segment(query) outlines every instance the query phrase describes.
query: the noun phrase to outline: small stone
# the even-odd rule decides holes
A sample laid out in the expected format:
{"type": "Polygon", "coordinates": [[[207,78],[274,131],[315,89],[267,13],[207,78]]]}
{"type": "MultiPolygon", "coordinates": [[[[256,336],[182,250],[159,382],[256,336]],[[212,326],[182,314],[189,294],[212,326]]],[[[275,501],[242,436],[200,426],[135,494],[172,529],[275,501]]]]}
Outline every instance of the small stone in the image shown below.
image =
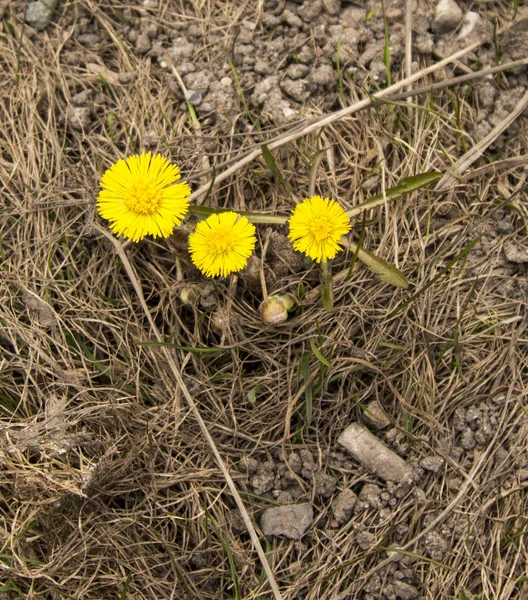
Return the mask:
{"type": "Polygon", "coordinates": [[[454,0],[440,0],[436,8],[436,13],[437,13],[432,25],[434,30],[438,33],[446,33],[455,29],[461,24],[464,14],[462,10],[454,0]]]}
{"type": "Polygon", "coordinates": [[[351,489],[345,489],[339,493],[332,503],[332,509],[336,522],[337,520],[338,525],[347,522],[350,518],[355,504],[357,500],[357,496],[351,489]]]}
{"type": "Polygon", "coordinates": [[[466,38],[474,31],[476,25],[481,21],[481,17],[477,12],[469,11],[465,16],[459,33],[457,37],[460,41],[466,38]]]}
{"type": "Polygon", "coordinates": [[[151,48],[151,41],[149,37],[145,33],[141,33],[137,38],[135,42],[135,48],[138,53],[142,55],[147,54],[151,48]]]}
{"type": "Polygon", "coordinates": [[[466,450],[472,450],[475,446],[475,436],[473,430],[468,427],[463,431],[460,442],[462,447],[466,450]]]}
{"type": "Polygon", "coordinates": [[[363,413],[363,417],[366,423],[375,428],[380,430],[389,427],[391,424],[391,420],[385,412],[378,400],[374,400],[367,404],[363,413]]]}
{"type": "Polygon", "coordinates": [[[298,13],[304,22],[309,23],[319,16],[322,10],[322,0],[306,0],[298,10],[298,13]]]}
{"type": "Polygon", "coordinates": [[[420,594],[416,588],[408,584],[398,580],[394,580],[393,583],[394,590],[396,597],[402,600],[414,600],[419,597],[420,594]]]}
{"type": "Polygon", "coordinates": [[[437,533],[431,532],[427,534],[424,542],[425,548],[425,554],[435,561],[442,562],[448,549],[448,545],[444,538],[437,533]]]}
{"type": "Polygon", "coordinates": [[[37,1],[28,3],[25,16],[26,23],[38,31],[44,30],[51,20],[52,15],[55,10],[57,4],[57,0],[39,0],[37,1]]]}
{"type": "Polygon", "coordinates": [[[254,67],[254,71],[258,74],[263,75],[268,75],[270,72],[270,67],[269,62],[264,60],[260,58],[258,58],[255,63],[254,67]]]}
{"type": "Polygon", "coordinates": [[[328,87],[335,83],[336,79],[336,74],[333,68],[329,65],[321,65],[315,69],[312,76],[315,83],[322,86],[328,87]]]}
{"type": "Polygon", "coordinates": [[[308,66],[298,63],[300,64],[294,64],[290,65],[286,71],[286,75],[292,79],[292,80],[296,80],[304,77],[308,74],[310,70],[308,66]]]}
{"type": "Polygon", "coordinates": [[[255,474],[257,470],[259,465],[258,461],[254,458],[250,457],[243,457],[240,461],[238,465],[238,470],[243,473],[249,476],[255,474]]]}
{"type": "Polygon", "coordinates": [[[180,73],[181,75],[181,71],[179,67],[179,63],[187,60],[191,59],[195,51],[195,45],[184,38],[180,37],[173,40],[173,46],[167,50],[167,53],[180,73]]]}
{"type": "Polygon", "coordinates": [[[496,229],[498,233],[503,234],[507,234],[512,233],[514,229],[513,225],[510,221],[506,220],[499,220],[496,224],[496,229]]]}
{"type": "Polygon", "coordinates": [[[436,473],[440,470],[444,463],[444,460],[440,457],[430,456],[432,457],[426,457],[419,463],[425,470],[430,471],[436,473]]]}
{"type": "Polygon", "coordinates": [[[378,510],[381,508],[382,504],[381,497],[381,490],[378,485],[372,484],[365,484],[361,490],[359,494],[359,499],[364,502],[365,502],[372,508],[378,510]]]}
{"type": "Polygon", "coordinates": [[[91,49],[97,48],[98,45],[102,42],[102,38],[96,34],[88,33],[86,34],[82,34],[77,37],[77,41],[84,46],[91,49]]]}
{"type": "Polygon", "coordinates": [[[528,251],[522,246],[514,242],[509,242],[504,245],[504,252],[506,259],[510,262],[517,263],[519,264],[528,262],[528,251]]]}
{"type": "Polygon", "coordinates": [[[375,535],[367,531],[363,531],[358,533],[356,537],[356,541],[360,549],[365,551],[373,547],[375,543],[375,535]]]}
{"type": "Polygon", "coordinates": [[[329,497],[333,495],[336,486],[336,482],[334,478],[327,474],[321,471],[318,471],[315,476],[315,493],[324,497],[329,497]]]}
{"type": "Polygon", "coordinates": [[[383,479],[400,483],[410,483],[413,479],[413,474],[412,470],[404,460],[386,446],[368,430],[358,423],[354,423],[347,428],[338,438],[338,442],[346,448],[360,463],[383,479]]]}
{"type": "Polygon", "coordinates": [[[302,79],[294,81],[294,80],[287,78],[281,82],[280,87],[282,91],[294,100],[302,104],[310,95],[306,88],[306,81],[302,79]]]}
{"type": "Polygon", "coordinates": [[[273,489],[275,481],[274,465],[270,462],[266,462],[259,465],[257,472],[251,480],[251,484],[256,494],[261,495],[273,489]]]}
{"type": "Polygon", "coordinates": [[[190,89],[188,89],[185,93],[185,99],[189,102],[194,106],[198,106],[201,103],[202,99],[202,95],[200,92],[190,89]]]}
{"type": "Polygon", "coordinates": [[[220,79],[220,83],[222,86],[223,87],[228,87],[232,86],[233,82],[231,78],[226,76],[220,79]]]}
{"type": "Polygon", "coordinates": [[[332,16],[336,16],[338,15],[341,8],[341,4],[340,0],[323,0],[323,5],[325,10],[328,14],[332,16]]]}
{"type": "Polygon", "coordinates": [[[184,81],[187,87],[202,95],[206,94],[210,87],[211,77],[208,73],[203,71],[188,73],[184,78],[184,81]]]}
{"type": "Polygon", "coordinates": [[[302,19],[289,10],[285,10],[282,15],[282,21],[291,27],[301,28],[303,24],[302,19]]]}
{"type": "Polygon", "coordinates": [[[265,510],[262,516],[261,524],[264,535],[269,536],[284,536],[293,539],[300,539],[311,525],[313,521],[313,506],[309,503],[302,503],[304,504],[290,505],[272,508],[265,510]]]}

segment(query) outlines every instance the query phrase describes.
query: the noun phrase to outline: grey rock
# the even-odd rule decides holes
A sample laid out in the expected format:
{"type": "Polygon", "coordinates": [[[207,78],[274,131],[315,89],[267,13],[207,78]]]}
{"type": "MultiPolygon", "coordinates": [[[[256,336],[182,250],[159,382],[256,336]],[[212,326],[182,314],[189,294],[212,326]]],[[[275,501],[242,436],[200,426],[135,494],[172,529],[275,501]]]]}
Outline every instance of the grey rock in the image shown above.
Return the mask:
{"type": "Polygon", "coordinates": [[[366,423],[375,428],[381,430],[386,428],[391,425],[391,420],[385,412],[378,400],[374,400],[366,405],[363,415],[363,417],[366,423]]]}
{"type": "Polygon", "coordinates": [[[302,103],[309,97],[310,93],[307,89],[307,83],[304,79],[295,80],[295,81],[289,78],[286,78],[281,82],[280,87],[284,93],[297,102],[302,103]]]}
{"type": "Polygon", "coordinates": [[[473,430],[468,427],[462,433],[460,444],[466,450],[472,450],[475,446],[475,436],[473,430]]]}
{"type": "Polygon", "coordinates": [[[371,508],[378,510],[382,507],[381,493],[381,489],[377,485],[373,484],[365,484],[361,490],[359,495],[359,499],[363,502],[367,503],[371,508]]]}
{"type": "Polygon", "coordinates": [[[190,89],[188,89],[185,93],[185,99],[189,102],[194,106],[198,106],[201,103],[202,99],[202,95],[200,92],[190,89]]]}
{"type": "Polygon", "coordinates": [[[211,73],[204,71],[200,71],[187,74],[183,79],[187,87],[203,95],[209,90],[211,79],[211,73]]]}
{"type": "Polygon", "coordinates": [[[431,532],[426,535],[424,542],[425,550],[425,554],[432,559],[437,561],[442,562],[448,549],[448,545],[446,541],[442,536],[435,532],[431,532]]]}
{"type": "Polygon", "coordinates": [[[44,30],[51,20],[52,15],[57,5],[57,0],[47,0],[45,1],[40,0],[28,3],[25,16],[26,23],[38,31],[44,30]]]}
{"type": "Polygon", "coordinates": [[[251,480],[251,484],[256,494],[260,495],[273,489],[275,482],[275,471],[273,463],[269,462],[266,462],[259,465],[256,475],[251,480]]]}
{"type": "Polygon", "coordinates": [[[289,10],[285,10],[282,15],[282,21],[291,27],[302,28],[303,22],[300,17],[296,15],[296,14],[289,10]]]}
{"type": "Polygon", "coordinates": [[[332,16],[336,16],[339,14],[341,7],[341,1],[339,0],[323,0],[323,5],[325,10],[328,14],[332,16]]]}
{"type": "Polygon", "coordinates": [[[173,39],[173,45],[167,51],[167,53],[172,60],[173,60],[176,67],[181,73],[178,63],[188,60],[192,57],[195,51],[195,46],[193,43],[182,37],[173,39]]]}
{"type": "Polygon", "coordinates": [[[315,19],[321,14],[323,5],[321,0],[306,0],[302,6],[298,9],[298,13],[304,22],[309,23],[315,19]]]}
{"type": "Polygon", "coordinates": [[[393,583],[394,590],[396,597],[402,600],[414,600],[419,597],[419,593],[417,589],[409,584],[405,583],[401,581],[395,580],[393,583]]]}
{"type": "Polygon", "coordinates": [[[310,71],[309,67],[303,64],[291,64],[286,71],[286,74],[290,79],[295,80],[305,77],[310,71]]]}
{"type": "Polygon", "coordinates": [[[147,34],[143,33],[137,36],[135,43],[135,48],[138,53],[139,54],[143,55],[148,53],[152,46],[151,41],[147,34]]]}
{"type": "Polygon", "coordinates": [[[360,463],[383,479],[400,483],[410,483],[413,479],[413,471],[402,458],[386,446],[368,430],[358,423],[354,423],[347,428],[338,438],[338,442],[348,450],[360,463]]]}
{"type": "Polygon", "coordinates": [[[507,234],[512,233],[514,229],[513,225],[510,221],[506,220],[499,220],[496,225],[496,229],[498,233],[503,234],[507,234]]]}
{"type": "Polygon", "coordinates": [[[351,489],[345,489],[339,493],[332,503],[332,509],[334,517],[339,524],[342,524],[346,522],[350,519],[352,512],[357,500],[356,494],[351,489]]]}
{"type": "Polygon", "coordinates": [[[315,476],[315,493],[320,495],[324,497],[329,497],[333,495],[336,486],[336,482],[334,478],[327,474],[321,471],[318,471],[315,476]]]}
{"type": "Polygon", "coordinates": [[[441,457],[432,456],[426,457],[419,463],[425,470],[430,471],[436,473],[443,467],[444,461],[441,457]]]}
{"type": "Polygon", "coordinates": [[[371,533],[367,531],[363,531],[358,533],[356,537],[356,541],[358,545],[361,550],[367,550],[373,547],[375,543],[375,536],[371,533]]]}
{"type": "Polygon", "coordinates": [[[92,49],[96,48],[102,42],[102,38],[98,34],[89,33],[85,34],[77,36],[77,41],[86,47],[92,49]]]}
{"type": "Polygon", "coordinates": [[[434,30],[438,33],[446,33],[455,29],[461,24],[464,14],[462,10],[454,0],[440,0],[436,8],[436,16],[432,24],[434,30]]]}
{"type": "Polygon", "coordinates": [[[528,252],[526,248],[514,242],[510,242],[504,245],[504,253],[506,258],[509,262],[518,263],[528,263],[528,252]]]}
{"type": "Polygon", "coordinates": [[[254,70],[257,74],[262,75],[267,75],[269,74],[271,69],[270,68],[269,62],[264,60],[260,58],[258,58],[255,63],[254,68],[254,70]]]}
{"type": "Polygon", "coordinates": [[[333,68],[329,65],[321,65],[315,69],[312,76],[315,83],[322,86],[329,87],[336,82],[336,74],[333,68]]]}
{"type": "Polygon", "coordinates": [[[311,525],[313,521],[313,506],[309,503],[302,503],[304,504],[290,505],[272,508],[265,510],[262,516],[261,524],[264,535],[269,536],[284,536],[293,539],[300,539],[311,525]]]}

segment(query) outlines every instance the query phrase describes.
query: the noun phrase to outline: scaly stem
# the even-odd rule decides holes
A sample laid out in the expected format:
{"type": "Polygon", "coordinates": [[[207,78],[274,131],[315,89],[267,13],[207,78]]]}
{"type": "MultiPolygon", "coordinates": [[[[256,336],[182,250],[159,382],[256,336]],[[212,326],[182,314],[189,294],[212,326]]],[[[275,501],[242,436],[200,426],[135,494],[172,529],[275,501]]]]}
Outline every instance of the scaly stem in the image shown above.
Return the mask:
{"type": "Polygon", "coordinates": [[[333,309],[334,300],[333,291],[333,284],[330,266],[326,259],[320,262],[321,268],[322,294],[322,301],[323,305],[327,311],[331,312],[333,309]]]}
{"type": "Polygon", "coordinates": [[[284,224],[288,221],[288,217],[284,217],[276,215],[268,215],[243,211],[239,211],[231,209],[216,208],[192,205],[188,209],[201,218],[206,218],[212,214],[227,212],[235,212],[240,215],[246,217],[251,223],[276,224],[284,224]]]}

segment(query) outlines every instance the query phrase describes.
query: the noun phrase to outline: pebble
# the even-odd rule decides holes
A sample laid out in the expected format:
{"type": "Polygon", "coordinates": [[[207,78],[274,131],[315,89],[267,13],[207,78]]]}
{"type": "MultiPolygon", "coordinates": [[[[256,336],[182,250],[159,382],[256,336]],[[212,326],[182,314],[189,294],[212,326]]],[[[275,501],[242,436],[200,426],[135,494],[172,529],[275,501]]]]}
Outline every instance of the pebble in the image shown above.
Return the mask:
{"type": "Polygon", "coordinates": [[[304,504],[289,505],[267,509],[262,515],[261,524],[264,535],[269,536],[284,536],[293,539],[300,539],[311,525],[313,521],[313,506],[309,503],[302,503],[304,504]]]}
{"type": "Polygon", "coordinates": [[[413,479],[413,472],[405,460],[391,450],[369,431],[364,427],[358,423],[353,423],[339,436],[338,441],[344,447],[365,467],[383,479],[400,483],[410,483],[413,479]]]}
{"type": "Polygon", "coordinates": [[[393,581],[393,586],[396,597],[402,600],[414,600],[419,597],[419,593],[417,589],[409,584],[403,582],[398,580],[393,581]]]}
{"type": "Polygon", "coordinates": [[[282,21],[291,27],[301,28],[303,24],[302,20],[296,14],[289,10],[285,10],[282,15],[282,21]]]}
{"type": "Polygon", "coordinates": [[[28,3],[25,15],[25,20],[30,26],[39,31],[43,30],[49,23],[57,4],[57,0],[47,0],[45,1],[40,0],[28,3]]]}
{"type": "Polygon", "coordinates": [[[423,458],[420,464],[425,470],[430,471],[436,473],[441,469],[445,461],[440,457],[432,456],[423,458]]]}
{"type": "Polygon", "coordinates": [[[506,259],[510,262],[517,263],[519,264],[528,262],[528,252],[526,248],[514,242],[510,242],[504,245],[504,252],[506,259]]]}
{"type": "Polygon", "coordinates": [[[185,93],[185,99],[189,101],[193,106],[197,106],[201,103],[202,99],[202,95],[200,92],[190,89],[188,89],[185,93]]]}
{"type": "Polygon", "coordinates": [[[345,489],[339,493],[332,503],[332,509],[334,517],[338,524],[342,524],[346,522],[350,519],[353,509],[357,501],[357,496],[351,489],[345,489]]]}
{"type": "Polygon", "coordinates": [[[363,413],[363,418],[365,422],[376,429],[381,430],[386,428],[391,425],[391,420],[385,412],[378,400],[374,400],[367,404],[363,413]]]}
{"type": "Polygon", "coordinates": [[[303,103],[308,97],[310,95],[306,88],[306,81],[301,79],[295,81],[289,78],[285,78],[280,84],[281,90],[291,98],[299,103],[303,103]]]}
{"type": "Polygon", "coordinates": [[[454,0],[440,0],[436,8],[436,16],[432,24],[434,30],[438,33],[446,33],[455,29],[461,24],[464,14],[462,10],[454,0]]]}

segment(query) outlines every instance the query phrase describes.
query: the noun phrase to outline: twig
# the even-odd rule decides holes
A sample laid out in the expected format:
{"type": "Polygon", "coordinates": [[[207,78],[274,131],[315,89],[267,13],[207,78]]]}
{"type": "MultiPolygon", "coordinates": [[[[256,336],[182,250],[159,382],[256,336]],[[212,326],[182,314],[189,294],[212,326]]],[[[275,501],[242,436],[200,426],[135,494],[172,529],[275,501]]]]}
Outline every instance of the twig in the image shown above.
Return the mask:
{"type": "MultiPolygon", "coordinates": [[[[254,547],[262,564],[274,596],[276,600],[283,600],[282,596],[257,535],[256,531],[235,484],[203,419],[197,405],[187,387],[183,379],[180,369],[177,365],[172,354],[168,348],[162,346],[161,348],[170,367],[179,388],[185,398],[205,437],[215,457],[221,471],[237,505],[251,538],[254,547]]],[[[103,235],[112,242],[121,260],[138,298],[152,331],[158,342],[164,341],[154,321],[144,298],[141,285],[127,256],[120,242],[104,228],[96,223],[95,228],[103,235]]]]}

